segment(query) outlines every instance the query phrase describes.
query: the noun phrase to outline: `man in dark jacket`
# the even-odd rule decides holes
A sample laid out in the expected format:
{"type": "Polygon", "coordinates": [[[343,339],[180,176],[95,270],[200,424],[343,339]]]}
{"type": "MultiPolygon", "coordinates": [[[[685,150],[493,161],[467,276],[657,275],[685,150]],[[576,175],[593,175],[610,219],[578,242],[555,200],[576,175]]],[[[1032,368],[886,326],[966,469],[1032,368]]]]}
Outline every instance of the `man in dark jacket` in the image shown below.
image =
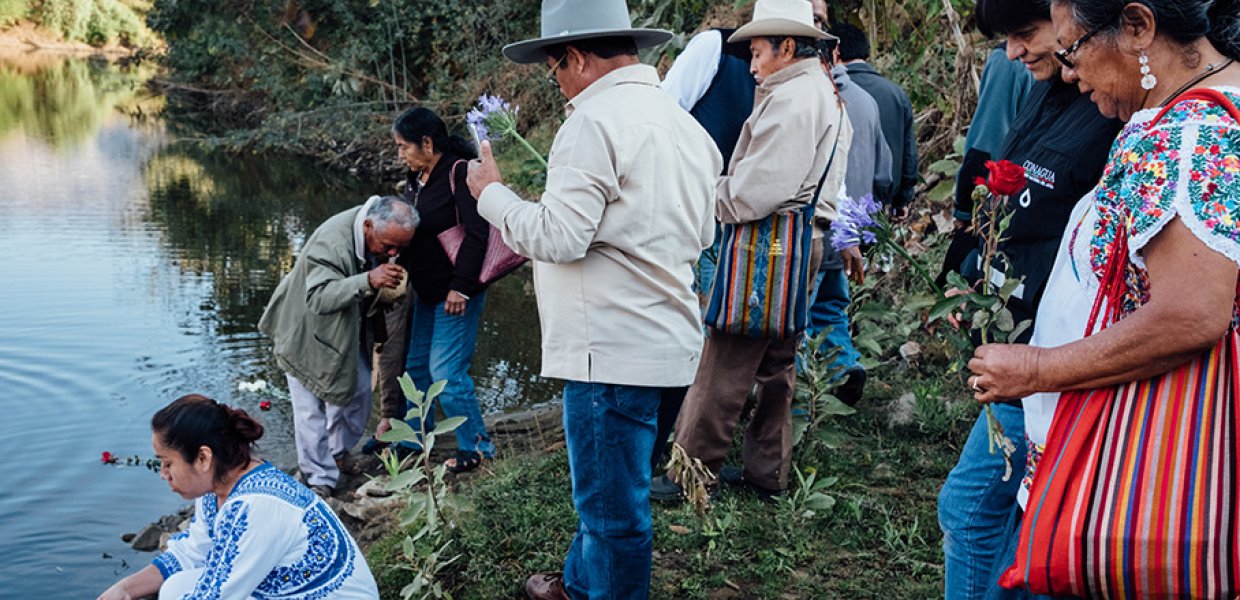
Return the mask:
{"type": "Polygon", "coordinates": [[[837,23],[829,31],[840,40],[838,47],[840,58],[853,82],[870,94],[878,104],[883,134],[892,153],[892,183],[884,197],[878,198],[890,207],[897,219],[906,216],[919,176],[918,159],[911,101],[902,88],[879,74],[867,61],[870,55],[870,44],[864,33],[856,27],[847,23],[837,23]]]}

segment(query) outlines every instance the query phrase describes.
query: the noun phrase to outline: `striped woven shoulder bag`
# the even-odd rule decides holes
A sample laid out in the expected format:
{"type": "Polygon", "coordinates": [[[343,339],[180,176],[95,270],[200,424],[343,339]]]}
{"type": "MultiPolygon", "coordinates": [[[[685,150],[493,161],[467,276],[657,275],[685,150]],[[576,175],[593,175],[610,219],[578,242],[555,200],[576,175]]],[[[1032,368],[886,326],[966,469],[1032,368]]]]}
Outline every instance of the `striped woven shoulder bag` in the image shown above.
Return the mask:
{"type": "MultiPolygon", "coordinates": [[[[1240,483],[1240,339],[1234,318],[1231,328],[1213,348],[1185,364],[1157,377],[1107,388],[1064,392],[1057,404],[1044,453],[1034,473],[1015,561],[999,581],[1006,588],[1024,587],[1035,593],[1100,598],[1237,598],[1240,591],[1240,517],[1237,513],[1240,483]]],[[[1117,231],[1085,335],[1119,319],[1129,261],[1126,230],[1117,231]]],[[[1222,105],[1240,122],[1240,113],[1221,93],[1197,89],[1180,96],[1167,107],[1188,99],[1202,99],[1222,105]]]]}

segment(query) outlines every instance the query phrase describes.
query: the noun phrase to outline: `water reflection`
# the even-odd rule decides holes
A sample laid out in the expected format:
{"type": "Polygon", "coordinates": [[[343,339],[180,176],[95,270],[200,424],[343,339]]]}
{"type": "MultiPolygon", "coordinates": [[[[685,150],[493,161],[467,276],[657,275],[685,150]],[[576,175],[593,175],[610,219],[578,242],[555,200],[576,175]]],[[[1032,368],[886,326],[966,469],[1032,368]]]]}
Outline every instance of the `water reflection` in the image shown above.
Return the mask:
{"type": "MultiPolygon", "coordinates": [[[[284,383],[255,327],[266,301],[310,231],[326,218],[387,185],[328,177],[311,164],[268,156],[212,154],[176,141],[156,115],[163,99],[150,96],[143,84],[147,71],[61,57],[0,57],[0,255],[0,357],[0,409],[0,455],[5,456],[5,484],[0,486],[0,577],[7,597],[64,597],[92,597],[116,577],[141,567],[151,556],[130,551],[117,537],[182,504],[155,476],[143,469],[118,469],[99,465],[100,452],[149,456],[149,415],[175,396],[193,390],[254,410],[260,398],[237,393],[237,381],[258,378],[284,383]]],[[[487,413],[551,400],[560,386],[536,377],[539,355],[536,310],[526,270],[496,284],[489,295],[473,371],[487,413]]],[[[263,417],[269,427],[263,451],[281,465],[293,463],[289,409],[280,403],[263,417]]]]}
{"type": "Polygon", "coordinates": [[[149,95],[143,93],[143,83],[155,73],[152,66],[119,67],[93,61],[26,53],[18,54],[0,54],[0,139],[12,131],[19,129],[27,135],[48,141],[56,148],[68,148],[91,139],[114,110],[130,113],[146,113],[159,109],[159,100],[151,105],[149,95]]]}

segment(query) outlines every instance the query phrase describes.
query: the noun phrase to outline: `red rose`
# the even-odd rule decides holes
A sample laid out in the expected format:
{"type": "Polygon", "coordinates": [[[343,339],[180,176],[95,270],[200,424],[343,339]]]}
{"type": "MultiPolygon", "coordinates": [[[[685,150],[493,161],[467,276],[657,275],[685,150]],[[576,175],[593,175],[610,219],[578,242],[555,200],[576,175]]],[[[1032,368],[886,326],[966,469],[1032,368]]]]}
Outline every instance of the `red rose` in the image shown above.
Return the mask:
{"type": "Polygon", "coordinates": [[[979,176],[974,178],[974,183],[975,187],[979,187],[988,186],[985,178],[979,176]]]}
{"type": "Polygon", "coordinates": [[[271,409],[272,404],[270,401],[264,400],[259,403],[259,408],[263,411],[267,411],[271,409]]]}
{"type": "Polygon", "coordinates": [[[1025,169],[1007,160],[996,161],[988,161],[984,164],[989,171],[987,186],[993,194],[1001,196],[1011,196],[1022,190],[1026,185],[1025,169]]]}
{"type": "Polygon", "coordinates": [[[104,464],[111,464],[116,462],[117,458],[107,451],[103,451],[101,457],[101,462],[104,464]]]}

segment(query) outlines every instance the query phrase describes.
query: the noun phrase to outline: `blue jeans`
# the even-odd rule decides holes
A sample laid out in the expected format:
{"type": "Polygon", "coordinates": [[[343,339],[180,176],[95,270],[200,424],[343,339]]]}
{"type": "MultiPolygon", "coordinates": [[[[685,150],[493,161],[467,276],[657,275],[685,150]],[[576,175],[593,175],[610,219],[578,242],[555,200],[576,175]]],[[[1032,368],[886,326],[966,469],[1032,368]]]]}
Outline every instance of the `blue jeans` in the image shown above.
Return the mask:
{"type": "Polygon", "coordinates": [[[1004,561],[999,555],[1011,537],[1007,528],[1013,509],[1017,506],[1016,497],[1024,471],[1026,456],[1023,409],[1005,404],[993,404],[993,411],[1017,449],[1012,456],[1013,473],[1009,481],[1003,481],[1004,464],[1001,452],[990,454],[987,424],[984,412],[980,414],[967,439],[958,462],[948,475],[938,499],[938,518],[944,537],[945,573],[945,599],[952,600],[990,598],[997,587],[997,577],[1012,561],[1010,556],[1004,561]]]}
{"type": "MultiPolygon", "coordinates": [[[[460,416],[467,419],[455,432],[459,451],[489,458],[494,454],[495,448],[486,431],[473,382],[469,371],[476,347],[477,333],[486,295],[484,291],[475,295],[468,301],[463,315],[455,316],[446,314],[443,302],[432,305],[413,298],[406,369],[419,390],[426,391],[434,381],[447,380],[446,386],[437,399],[447,417],[460,416]]],[[[417,419],[410,419],[408,424],[416,430],[421,427],[417,419]]],[[[427,424],[428,431],[434,427],[433,410],[427,424]]]]}
{"type": "Polygon", "coordinates": [[[701,252],[695,268],[695,288],[701,298],[708,298],[710,293],[717,267],[721,238],[721,225],[716,221],[715,226],[715,237],[711,246],[701,252]]]}
{"type": "Polygon", "coordinates": [[[809,322],[806,332],[809,337],[816,337],[823,330],[829,328],[824,344],[824,348],[838,348],[837,353],[830,367],[841,367],[840,376],[850,371],[860,369],[860,354],[856,349],[851,339],[850,322],[846,311],[850,301],[849,284],[842,268],[819,271],[815,287],[815,292],[809,312],[809,322]]]}
{"type": "Polygon", "coordinates": [[[606,384],[569,381],[564,388],[563,419],[571,475],[573,503],[579,517],[578,528],[565,560],[563,583],[573,599],[643,599],[648,597],[652,557],[652,520],[650,502],[651,454],[655,443],[657,414],[664,388],[606,384]]]}
{"type": "MultiPolygon", "coordinates": [[[[991,585],[978,597],[987,600],[1054,600],[1049,596],[1038,595],[1023,589],[1010,590],[1000,587],[997,583],[1000,576],[1014,562],[1018,546],[1022,520],[1022,512],[1015,502],[1006,516],[1002,525],[1003,538],[993,571],[990,576],[991,585]]],[[[1055,596],[1060,600],[1069,600],[1075,597],[1063,596],[1055,596]]],[[[953,598],[948,589],[948,598],[953,598]]]]}

